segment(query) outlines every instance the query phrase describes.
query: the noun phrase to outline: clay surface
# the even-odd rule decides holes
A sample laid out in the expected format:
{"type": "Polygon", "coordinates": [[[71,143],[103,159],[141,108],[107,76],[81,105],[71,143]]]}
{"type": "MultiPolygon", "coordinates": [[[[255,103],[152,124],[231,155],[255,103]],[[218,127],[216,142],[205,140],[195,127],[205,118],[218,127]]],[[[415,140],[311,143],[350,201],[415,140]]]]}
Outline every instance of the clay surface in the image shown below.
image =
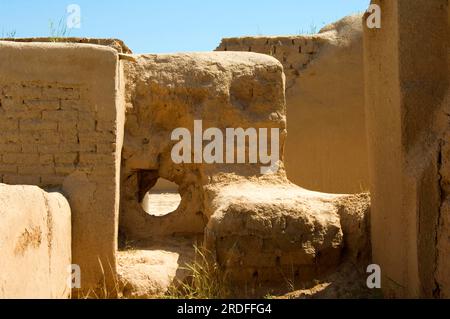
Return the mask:
{"type": "Polygon", "coordinates": [[[282,63],[286,77],[286,92],[288,133],[285,152],[286,156],[285,161],[288,178],[294,183],[305,188],[328,193],[360,193],[368,190],[369,184],[367,147],[364,104],[364,84],[361,15],[347,17],[323,28],[319,33],[313,35],[228,38],[223,39],[217,51],[246,51],[262,53],[273,56],[282,63]]]}
{"type": "Polygon", "coordinates": [[[120,63],[117,51],[105,46],[65,43],[18,43],[1,41],[0,46],[0,121],[2,129],[0,133],[0,182],[15,185],[36,185],[46,189],[59,188],[69,201],[72,211],[72,246],[73,262],[82,268],[82,286],[87,290],[94,289],[108,281],[115,271],[115,255],[117,248],[117,240],[119,193],[119,169],[123,137],[124,107],[121,97],[120,63]]]}
{"type": "Polygon", "coordinates": [[[0,298],[37,298],[41,299],[56,298],[68,298],[71,294],[71,288],[68,284],[71,263],[71,212],[68,201],[59,193],[48,193],[34,186],[10,186],[0,183],[0,249],[1,253],[0,264],[0,298]]]}

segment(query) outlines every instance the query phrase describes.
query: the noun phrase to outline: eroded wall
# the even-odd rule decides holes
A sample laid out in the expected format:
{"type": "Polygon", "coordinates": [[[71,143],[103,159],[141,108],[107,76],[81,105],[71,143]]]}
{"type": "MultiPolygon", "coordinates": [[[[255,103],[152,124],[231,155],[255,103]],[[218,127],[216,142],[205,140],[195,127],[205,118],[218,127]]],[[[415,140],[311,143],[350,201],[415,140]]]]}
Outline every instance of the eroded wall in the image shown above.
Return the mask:
{"type": "Polygon", "coordinates": [[[0,182],[16,185],[22,184],[61,189],[69,201],[72,211],[72,252],[73,262],[82,268],[82,287],[84,291],[112,284],[112,276],[115,272],[115,254],[117,247],[118,212],[119,196],[119,170],[123,133],[124,111],[122,99],[118,53],[114,50],[106,47],[79,44],[37,43],[25,44],[0,41],[0,123],[2,130],[0,134],[0,182]]]}
{"type": "Polygon", "coordinates": [[[71,288],[68,283],[71,266],[71,211],[67,201],[60,193],[47,193],[35,186],[8,186],[0,183],[0,298],[69,298],[71,294],[71,288]]]}
{"type": "MultiPolygon", "coordinates": [[[[284,167],[284,149],[286,133],[285,80],[281,63],[268,55],[244,52],[215,52],[211,53],[144,55],[132,56],[125,66],[127,78],[127,110],[121,175],[122,179],[120,230],[126,242],[139,246],[151,242],[190,235],[203,235],[203,245],[211,252],[236,290],[246,287],[252,289],[267,285],[285,285],[286,277],[298,283],[304,283],[334,271],[345,261],[360,262],[370,256],[367,222],[370,206],[369,195],[355,196],[324,194],[307,191],[289,182],[284,167]],[[225,138],[227,128],[258,129],[279,129],[279,140],[273,135],[265,139],[259,135],[261,145],[267,143],[271,153],[277,150],[280,156],[274,164],[274,171],[263,175],[261,158],[254,163],[224,162],[223,155],[229,152],[225,139],[221,140],[217,132],[211,138],[223,147],[222,159],[211,163],[195,156],[194,146],[199,144],[205,147],[211,143],[201,134],[209,128],[217,128],[225,138]],[[140,199],[161,177],[178,184],[182,200],[177,211],[162,217],[152,216],[146,213],[139,204],[140,199]],[[192,137],[184,151],[190,159],[189,163],[176,163],[171,153],[178,141],[171,136],[176,128],[186,128],[192,137]],[[195,127],[194,121],[202,120],[202,128],[195,127]],[[200,141],[194,141],[195,134],[200,141]]],[[[243,150],[247,153],[254,144],[246,141],[244,147],[233,146],[232,151],[243,150]]],[[[139,282],[129,284],[135,292],[141,291],[139,282]]]]}
{"type": "Polygon", "coordinates": [[[171,139],[172,132],[179,127],[189,129],[194,139],[194,120],[203,120],[203,130],[210,128],[217,128],[225,132],[226,128],[280,128],[279,154],[283,154],[282,150],[286,132],[284,86],[282,67],[276,59],[259,54],[247,53],[213,52],[215,53],[151,55],[135,56],[136,62],[126,61],[125,72],[127,76],[127,109],[122,169],[121,228],[124,234],[134,239],[177,234],[203,234],[207,221],[204,205],[204,186],[213,182],[214,176],[222,172],[244,176],[260,174],[261,163],[249,164],[218,164],[195,163],[193,157],[191,163],[175,164],[171,156],[172,147],[178,142],[171,139]],[[162,217],[149,216],[142,208],[139,202],[160,176],[179,185],[179,189],[182,200],[176,212],[162,217]]]}
{"type": "Polygon", "coordinates": [[[217,50],[224,51],[249,51],[270,55],[278,59],[283,65],[286,76],[286,89],[288,132],[286,147],[286,168],[289,179],[296,184],[309,189],[329,193],[359,193],[368,189],[368,163],[364,107],[364,88],[361,16],[350,16],[326,27],[315,35],[276,37],[248,37],[223,39],[217,50]]]}

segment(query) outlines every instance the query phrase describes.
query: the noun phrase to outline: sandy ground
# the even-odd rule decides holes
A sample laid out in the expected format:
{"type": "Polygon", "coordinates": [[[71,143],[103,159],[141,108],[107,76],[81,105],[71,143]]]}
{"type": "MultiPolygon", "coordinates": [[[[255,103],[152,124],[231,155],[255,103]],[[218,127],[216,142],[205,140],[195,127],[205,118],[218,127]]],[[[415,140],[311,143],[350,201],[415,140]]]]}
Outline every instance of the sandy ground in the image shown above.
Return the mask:
{"type": "Polygon", "coordinates": [[[123,247],[118,253],[118,278],[124,298],[129,299],[146,299],[163,298],[171,287],[184,280],[190,274],[185,268],[186,264],[191,263],[195,258],[195,250],[194,245],[198,245],[197,238],[191,237],[165,237],[144,241],[120,243],[123,247]]]}
{"type": "Polygon", "coordinates": [[[274,298],[279,299],[377,299],[382,298],[381,291],[376,289],[372,290],[368,288],[366,282],[368,274],[363,271],[363,267],[349,262],[344,262],[337,270],[337,271],[324,278],[313,283],[310,286],[303,289],[294,290],[285,294],[275,295],[274,298]]]}
{"type": "MultiPolygon", "coordinates": [[[[187,264],[193,263],[195,259],[195,252],[194,245],[201,246],[201,238],[166,237],[153,240],[128,243],[128,247],[122,247],[118,254],[118,268],[120,284],[123,290],[123,298],[130,299],[167,298],[168,289],[185,279],[189,275],[189,271],[185,268],[187,264]]],[[[379,290],[369,290],[366,285],[367,274],[363,271],[363,267],[346,261],[334,273],[312,282],[299,285],[288,282],[277,287],[261,287],[255,290],[239,289],[239,292],[233,291],[231,297],[246,298],[285,299],[374,299],[383,298],[379,290]]],[[[231,287],[230,291],[235,290],[231,287]]]]}

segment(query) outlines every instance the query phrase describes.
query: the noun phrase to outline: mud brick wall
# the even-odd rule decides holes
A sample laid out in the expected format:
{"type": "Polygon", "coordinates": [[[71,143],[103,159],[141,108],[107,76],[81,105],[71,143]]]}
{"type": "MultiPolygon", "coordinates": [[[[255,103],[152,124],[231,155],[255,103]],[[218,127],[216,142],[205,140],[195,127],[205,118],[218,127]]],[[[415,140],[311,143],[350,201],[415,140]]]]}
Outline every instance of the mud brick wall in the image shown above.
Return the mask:
{"type": "Polygon", "coordinates": [[[278,59],[283,65],[286,78],[286,94],[288,135],[286,145],[286,168],[289,179],[296,184],[309,189],[329,193],[357,193],[368,190],[369,184],[367,144],[364,107],[364,89],[361,15],[347,17],[322,29],[318,34],[311,35],[229,38],[223,39],[217,51],[250,51],[270,55],[278,59]]]}
{"type": "Polygon", "coordinates": [[[320,37],[314,36],[288,36],[286,37],[253,37],[231,38],[223,39],[221,44],[218,49],[220,51],[242,51],[255,52],[270,55],[274,57],[282,63],[287,81],[286,85],[287,91],[295,85],[295,79],[300,75],[300,71],[306,68],[313,59],[316,54],[320,51],[323,41],[320,37]]]}
{"type": "Polygon", "coordinates": [[[0,168],[2,182],[9,184],[25,184],[36,185],[46,188],[57,187],[62,185],[66,177],[78,169],[91,173],[96,165],[95,158],[112,152],[105,147],[101,148],[103,143],[112,143],[114,139],[114,134],[102,134],[101,126],[97,126],[98,122],[97,116],[88,99],[88,89],[60,83],[18,82],[20,83],[0,83],[0,121],[2,125],[0,152],[1,163],[0,168]],[[104,135],[96,141],[96,135],[104,135]]]}
{"type": "Polygon", "coordinates": [[[59,188],[69,200],[72,211],[73,262],[82,268],[82,289],[86,291],[97,288],[103,288],[105,275],[107,284],[115,272],[115,253],[117,248],[119,185],[119,168],[123,135],[124,108],[121,102],[122,94],[118,53],[114,49],[94,45],[72,44],[17,43],[3,42],[0,47],[0,182],[14,185],[36,185],[46,189],[59,188]]]}

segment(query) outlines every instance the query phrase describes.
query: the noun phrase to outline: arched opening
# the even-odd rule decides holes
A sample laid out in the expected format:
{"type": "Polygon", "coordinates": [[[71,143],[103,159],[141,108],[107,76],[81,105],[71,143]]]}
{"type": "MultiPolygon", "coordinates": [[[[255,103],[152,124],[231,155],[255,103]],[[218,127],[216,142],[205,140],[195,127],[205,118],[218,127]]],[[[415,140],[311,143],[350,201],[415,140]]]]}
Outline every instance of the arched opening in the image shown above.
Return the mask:
{"type": "Polygon", "coordinates": [[[175,212],[178,208],[181,202],[181,196],[178,190],[178,185],[163,178],[159,178],[154,186],[150,190],[146,192],[142,199],[140,204],[146,213],[152,216],[161,217],[169,214],[175,212]]]}

